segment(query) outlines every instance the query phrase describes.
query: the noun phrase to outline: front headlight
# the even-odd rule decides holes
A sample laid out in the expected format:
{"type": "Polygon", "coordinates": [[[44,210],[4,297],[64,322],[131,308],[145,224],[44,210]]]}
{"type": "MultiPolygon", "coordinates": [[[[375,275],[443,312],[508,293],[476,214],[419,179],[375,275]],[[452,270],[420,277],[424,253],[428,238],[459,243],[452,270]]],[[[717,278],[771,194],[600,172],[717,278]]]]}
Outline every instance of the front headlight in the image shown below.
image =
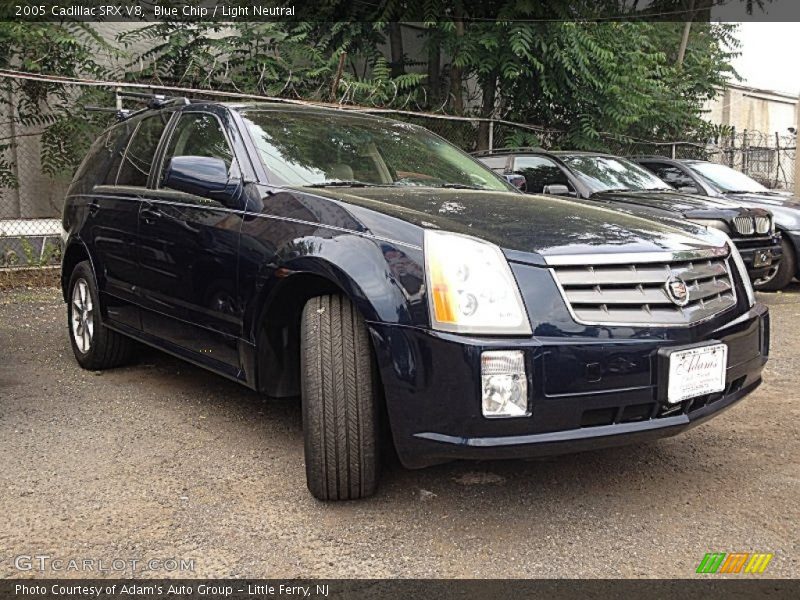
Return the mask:
{"type": "Polygon", "coordinates": [[[531,335],[531,329],[525,308],[520,295],[518,286],[505,257],[498,246],[472,237],[454,233],[426,230],[424,240],[427,293],[432,327],[437,330],[469,334],[498,334],[531,335]]]}
{"type": "Polygon", "coordinates": [[[745,264],[736,246],[729,240],[728,242],[728,246],[730,250],[730,254],[736,266],[744,287],[750,308],[755,305],[755,296],[751,281],[745,264]]]}
{"type": "Polygon", "coordinates": [[[727,234],[730,232],[730,228],[728,226],[725,221],[712,219],[687,219],[693,223],[699,225],[703,227],[714,229],[721,231],[727,234]]]}

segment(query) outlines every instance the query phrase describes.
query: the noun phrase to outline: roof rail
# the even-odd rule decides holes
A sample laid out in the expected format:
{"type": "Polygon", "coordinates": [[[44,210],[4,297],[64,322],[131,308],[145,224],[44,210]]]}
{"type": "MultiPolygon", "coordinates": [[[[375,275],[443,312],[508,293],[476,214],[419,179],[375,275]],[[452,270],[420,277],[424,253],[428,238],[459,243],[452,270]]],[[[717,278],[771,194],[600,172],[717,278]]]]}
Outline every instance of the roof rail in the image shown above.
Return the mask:
{"type": "Polygon", "coordinates": [[[115,95],[119,98],[131,98],[146,104],[149,109],[157,109],[175,103],[186,104],[190,103],[189,99],[185,97],[169,96],[161,94],[150,94],[138,92],[117,91],[115,95]]]}
{"type": "Polygon", "coordinates": [[[185,97],[172,97],[160,94],[153,94],[115,90],[116,103],[116,107],[85,106],[84,110],[92,112],[110,112],[115,114],[117,121],[123,121],[135,115],[148,110],[157,109],[176,103],[184,105],[190,104],[190,100],[185,97]],[[123,98],[130,98],[146,106],[137,110],[133,110],[122,108],[122,104],[123,98]]]}
{"type": "Polygon", "coordinates": [[[108,107],[100,107],[96,106],[86,105],[83,109],[89,112],[106,112],[115,113],[115,117],[117,121],[122,121],[126,119],[131,115],[131,111],[127,109],[120,109],[108,107]]]}
{"type": "Polygon", "coordinates": [[[517,152],[533,151],[538,152],[547,152],[543,147],[512,147],[510,148],[498,148],[491,150],[484,150],[471,153],[474,156],[483,156],[503,154],[509,154],[517,152]]]}

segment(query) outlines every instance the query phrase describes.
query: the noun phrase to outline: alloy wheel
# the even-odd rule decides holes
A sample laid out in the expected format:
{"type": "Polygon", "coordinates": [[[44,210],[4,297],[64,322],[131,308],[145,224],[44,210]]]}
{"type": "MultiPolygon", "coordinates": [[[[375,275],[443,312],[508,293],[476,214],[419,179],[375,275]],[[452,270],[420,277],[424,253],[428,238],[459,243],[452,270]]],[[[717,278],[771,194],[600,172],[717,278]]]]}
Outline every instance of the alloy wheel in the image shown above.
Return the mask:
{"type": "Polygon", "coordinates": [[[79,351],[84,354],[88,353],[91,347],[94,330],[94,319],[92,299],[88,285],[85,279],[81,278],[75,282],[72,294],[72,332],[75,343],[79,351]]]}
{"type": "Polygon", "coordinates": [[[773,279],[774,279],[778,272],[780,266],[773,266],[763,277],[755,279],[752,284],[756,287],[762,286],[768,283],[773,279]]]}

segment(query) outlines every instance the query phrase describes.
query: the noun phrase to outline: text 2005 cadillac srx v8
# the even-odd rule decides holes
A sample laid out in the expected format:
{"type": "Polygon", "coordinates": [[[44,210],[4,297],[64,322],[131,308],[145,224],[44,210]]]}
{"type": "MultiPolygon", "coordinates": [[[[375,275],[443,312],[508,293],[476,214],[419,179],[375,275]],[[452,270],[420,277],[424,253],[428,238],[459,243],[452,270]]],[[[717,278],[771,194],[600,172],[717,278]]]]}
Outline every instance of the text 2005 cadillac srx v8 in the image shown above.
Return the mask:
{"type": "Polygon", "coordinates": [[[317,499],[354,499],[374,493],[378,480],[380,447],[390,440],[406,467],[422,467],[449,460],[521,457],[597,448],[673,435],[736,403],[759,385],[769,349],[768,309],[756,302],[739,254],[724,234],[667,221],[653,221],[556,197],[535,197],[517,192],[501,178],[437,136],[412,125],[335,110],[267,104],[237,105],[165,101],[128,116],[100,136],[76,175],[64,205],[63,288],[74,355],[84,368],[100,369],[119,365],[130,356],[133,339],[163,350],[272,396],[301,396],[308,486],[317,499]]]}

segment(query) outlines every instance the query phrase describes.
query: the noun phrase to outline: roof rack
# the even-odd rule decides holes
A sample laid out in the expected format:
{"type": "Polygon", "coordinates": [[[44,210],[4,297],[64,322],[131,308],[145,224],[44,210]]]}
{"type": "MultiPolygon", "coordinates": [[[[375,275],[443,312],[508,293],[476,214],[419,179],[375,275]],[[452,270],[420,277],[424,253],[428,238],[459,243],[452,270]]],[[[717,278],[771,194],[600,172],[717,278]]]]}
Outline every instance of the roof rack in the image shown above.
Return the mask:
{"type": "Polygon", "coordinates": [[[138,92],[117,91],[115,95],[119,98],[130,98],[141,101],[146,104],[148,109],[157,109],[171,104],[178,103],[186,105],[190,103],[189,99],[185,97],[171,96],[160,94],[150,94],[138,92]]]}
{"type": "Polygon", "coordinates": [[[126,109],[120,109],[108,107],[102,107],[87,105],[83,107],[85,111],[92,112],[108,112],[115,113],[116,120],[121,121],[127,119],[130,115],[131,111],[126,109]]]}
{"type": "Polygon", "coordinates": [[[505,154],[509,154],[517,152],[547,152],[543,147],[513,147],[511,148],[500,148],[489,150],[478,151],[471,153],[474,156],[481,156],[505,154]]]}
{"type": "Polygon", "coordinates": [[[152,94],[136,92],[123,91],[118,89],[115,91],[116,107],[85,106],[84,109],[93,112],[111,112],[115,113],[117,121],[122,121],[142,112],[149,110],[162,108],[169,105],[176,104],[186,105],[190,104],[190,100],[185,97],[172,97],[161,94],[152,94]],[[129,98],[139,103],[144,103],[146,107],[136,110],[126,109],[122,107],[123,98],[129,98]]]}

